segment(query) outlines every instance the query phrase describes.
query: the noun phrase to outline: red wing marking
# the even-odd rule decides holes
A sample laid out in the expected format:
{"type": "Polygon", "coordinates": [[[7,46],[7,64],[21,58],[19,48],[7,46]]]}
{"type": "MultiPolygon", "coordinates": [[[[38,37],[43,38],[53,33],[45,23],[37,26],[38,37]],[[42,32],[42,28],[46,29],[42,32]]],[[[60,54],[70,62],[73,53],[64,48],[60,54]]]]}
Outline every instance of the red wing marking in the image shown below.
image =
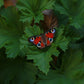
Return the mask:
{"type": "Polygon", "coordinates": [[[50,43],[49,39],[48,41],[47,39],[47,45],[51,44],[50,43]]]}
{"type": "Polygon", "coordinates": [[[41,47],[44,47],[45,46],[42,42],[41,45],[41,47]]]}
{"type": "Polygon", "coordinates": [[[45,34],[47,36],[45,37],[52,38],[54,37],[54,34],[53,33],[49,33],[49,32],[45,34]]]}
{"type": "Polygon", "coordinates": [[[41,37],[36,37],[36,38],[33,43],[37,45],[39,42],[40,40],[41,42],[41,37]]]}

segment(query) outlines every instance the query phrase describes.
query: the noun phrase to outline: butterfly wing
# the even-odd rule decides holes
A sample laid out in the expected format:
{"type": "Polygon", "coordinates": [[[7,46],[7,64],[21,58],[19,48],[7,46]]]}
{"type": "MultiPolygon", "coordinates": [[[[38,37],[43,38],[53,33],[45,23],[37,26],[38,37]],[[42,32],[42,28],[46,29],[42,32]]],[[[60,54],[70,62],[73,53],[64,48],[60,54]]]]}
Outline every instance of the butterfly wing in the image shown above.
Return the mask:
{"type": "Polygon", "coordinates": [[[41,49],[46,47],[44,46],[48,46],[51,45],[52,41],[53,42],[54,35],[56,31],[55,29],[50,29],[49,31],[44,34],[43,34],[39,36],[33,36],[29,38],[29,42],[33,43],[35,45],[39,48],[41,49]]]}
{"type": "Polygon", "coordinates": [[[43,41],[41,34],[40,36],[34,36],[29,38],[29,42],[33,43],[35,45],[39,48],[41,49],[45,47],[45,43],[44,45],[43,41]]]}
{"type": "Polygon", "coordinates": [[[56,30],[54,29],[55,28],[51,29],[47,32],[45,34],[46,40],[46,44],[47,46],[52,45],[50,44],[54,41],[53,40],[56,30]]]}

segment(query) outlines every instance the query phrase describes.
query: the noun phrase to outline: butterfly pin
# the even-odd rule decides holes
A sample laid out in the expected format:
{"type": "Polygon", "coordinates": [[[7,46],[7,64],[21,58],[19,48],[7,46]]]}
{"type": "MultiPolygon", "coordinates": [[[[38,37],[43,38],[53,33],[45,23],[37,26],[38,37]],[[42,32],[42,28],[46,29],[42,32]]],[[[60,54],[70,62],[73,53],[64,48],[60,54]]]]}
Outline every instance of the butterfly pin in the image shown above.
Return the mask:
{"type": "Polygon", "coordinates": [[[42,49],[46,47],[46,46],[50,46],[53,41],[53,39],[55,35],[56,30],[53,28],[54,29],[49,29],[48,31],[43,34],[36,36],[29,37],[29,42],[33,43],[35,45],[39,48],[42,49]]]}

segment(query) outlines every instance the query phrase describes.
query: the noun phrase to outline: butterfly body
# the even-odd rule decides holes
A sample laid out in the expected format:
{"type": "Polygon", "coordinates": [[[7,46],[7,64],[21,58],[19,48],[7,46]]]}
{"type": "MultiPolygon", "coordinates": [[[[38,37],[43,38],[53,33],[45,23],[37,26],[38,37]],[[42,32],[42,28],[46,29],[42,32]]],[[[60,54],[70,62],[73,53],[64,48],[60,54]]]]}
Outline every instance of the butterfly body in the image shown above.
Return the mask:
{"type": "Polygon", "coordinates": [[[50,30],[43,34],[38,36],[33,36],[29,38],[29,42],[33,43],[35,45],[39,48],[41,49],[47,47],[45,46],[50,46],[53,41],[54,35],[56,31],[55,29],[50,29],[50,30]]]}

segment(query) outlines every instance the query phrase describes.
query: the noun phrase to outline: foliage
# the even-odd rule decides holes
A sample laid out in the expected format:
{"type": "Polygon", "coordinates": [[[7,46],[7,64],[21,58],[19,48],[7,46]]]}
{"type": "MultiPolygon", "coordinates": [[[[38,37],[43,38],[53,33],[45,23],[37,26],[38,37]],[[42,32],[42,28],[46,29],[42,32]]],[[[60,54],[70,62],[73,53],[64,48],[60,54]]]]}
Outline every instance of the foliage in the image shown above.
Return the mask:
{"type": "MultiPolygon", "coordinates": [[[[83,52],[82,49],[77,46],[79,44],[73,44],[70,48],[70,50],[67,50],[66,53],[63,54],[61,60],[61,64],[60,68],[58,67],[56,67],[56,70],[50,70],[50,71],[47,76],[44,75],[40,73],[40,75],[38,75],[40,79],[37,84],[50,84],[54,83],[55,84],[55,83],[60,84],[68,84],[66,83],[71,84],[83,84],[84,80],[83,82],[84,76],[84,65],[83,54],[84,50],[83,52]]],[[[58,64],[57,62],[57,66],[59,66],[59,63],[58,64]]],[[[83,47],[84,45],[84,44],[82,45],[83,47]]],[[[59,61],[59,60],[58,58],[58,63],[59,61]]]]}
{"type": "Polygon", "coordinates": [[[21,57],[14,59],[8,59],[4,56],[6,55],[1,52],[4,52],[3,48],[1,51],[0,49],[0,65],[1,63],[0,72],[0,83],[3,84],[11,84],[9,83],[16,84],[25,84],[23,83],[28,84],[33,84],[35,81],[36,68],[35,67],[33,64],[27,62],[24,58],[19,58],[21,57]]]}
{"type": "Polygon", "coordinates": [[[48,9],[52,7],[53,1],[54,0],[26,0],[22,1],[24,0],[19,0],[19,2],[17,6],[18,10],[19,9],[21,13],[21,21],[26,22],[24,21],[28,21],[30,23],[34,18],[35,23],[39,23],[40,20],[43,20],[43,16],[42,12],[44,9],[48,9]]]}
{"type": "Polygon", "coordinates": [[[56,83],[59,84],[68,84],[66,83],[71,84],[75,84],[75,82],[71,79],[67,78],[66,76],[62,74],[58,74],[55,70],[50,70],[50,71],[47,76],[40,75],[41,80],[39,80],[37,84],[53,84],[51,83],[56,84],[56,83]]]}
{"type": "Polygon", "coordinates": [[[64,16],[68,16],[68,21],[69,19],[70,26],[73,26],[77,28],[81,28],[81,27],[84,23],[84,17],[83,19],[84,15],[84,0],[79,0],[81,1],[75,0],[56,0],[56,4],[54,4],[54,10],[57,11],[62,15],[60,16],[66,15],[64,16]]]}
{"type": "Polygon", "coordinates": [[[83,0],[77,1],[79,0],[23,0],[19,0],[16,7],[6,7],[8,8],[1,7],[2,6],[1,2],[0,4],[1,9],[0,10],[0,65],[1,63],[0,72],[0,84],[53,84],[83,84],[84,82],[84,27],[84,2],[83,0]],[[57,16],[58,20],[58,27],[55,27],[56,31],[53,43],[49,46],[44,48],[45,49],[39,49],[28,41],[28,38],[32,36],[39,35],[43,33],[44,33],[44,28],[42,28],[41,20],[42,21],[44,21],[44,16],[42,12],[46,9],[51,9],[54,11],[54,15],[57,16]]]}
{"type": "Polygon", "coordinates": [[[67,49],[69,41],[68,40],[64,35],[63,37],[63,31],[64,33],[63,28],[58,29],[56,32],[58,32],[56,37],[57,38],[53,40],[55,40],[52,45],[44,49],[39,49],[35,46],[34,46],[30,43],[28,41],[28,37],[36,35],[38,35],[42,32],[41,31],[38,26],[35,25],[35,26],[32,27],[34,28],[30,27],[28,28],[27,26],[25,29],[25,36],[22,37],[21,42],[21,47],[22,51],[26,49],[27,50],[23,52],[27,55],[27,59],[33,59],[35,63],[35,65],[39,67],[39,68],[42,72],[47,73],[49,71],[49,67],[50,67],[49,63],[52,59],[51,55],[52,57],[52,55],[57,56],[61,53],[59,52],[61,51],[57,50],[58,47],[64,51],[67,49]],[[64,43],[65,43],[66,43],[65,45],[64,43]],[[63,47],[63,43],[64,45],[63,47]],[[35,31],[36,30],[38,31],[35,31]]]}
{"type": "Polygon", "coordinates": [[[20,38],[22,33],[23,33],[22,29],[23,30],[22,26],[23,27],[21,23],[20,21],[19,23],[19,15],[15,8],[11,7],[12,8],[8,7],[10,8],[4,9],[2,10],[1,13],[2,18],[0,20],[0,48],[3,47],[7,48],[6,49],[7,57],[14,58],[17,56],[20,50],[19,45],[20,42],[19,41],[20,38]]]}
{"type": "Polygon", "coordinates": [[[0,0],[0,8],[3,4],[3,0],[0,0]]]}

